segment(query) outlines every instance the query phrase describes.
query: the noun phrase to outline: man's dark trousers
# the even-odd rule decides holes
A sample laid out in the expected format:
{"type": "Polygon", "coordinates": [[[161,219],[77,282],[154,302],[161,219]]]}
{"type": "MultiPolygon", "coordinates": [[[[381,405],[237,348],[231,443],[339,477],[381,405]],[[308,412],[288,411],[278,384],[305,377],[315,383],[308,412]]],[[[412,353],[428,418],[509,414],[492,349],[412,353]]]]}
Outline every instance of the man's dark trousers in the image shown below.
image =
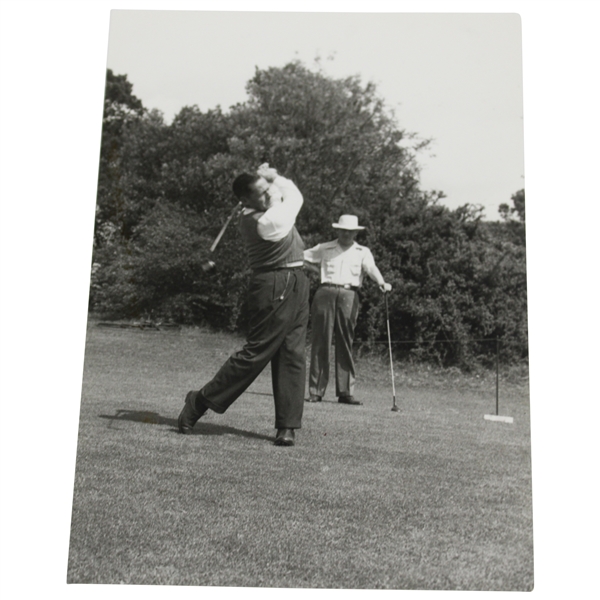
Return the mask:
{"type": "Polygon", "coordinates": [[[309,377],[309,395],[323,397],[329,380],[330,351],[335,333],[335,378],[336,396],[350,396],[354,395],[355,375],[355,369],[352,350],[355,329],[360,305],[358,293],[354,290],[340,287],[333,287],[321,286],[314,295],[312,307],[312,336],[311,363],[309,377]]]}
{"type": "Polygon", "coordinates": [[[211,381],[204,386],[196,401],[218,413],[223,413],[251,384],[270,361],[275,405],[275,428],[300,428],[304,403],[305,381],[305,346],[309,309],[309,281],[302,268],[276,270],[254,274],[251,280],[248,295],[249,324],[250,328],[244,347],[229,358],[211,381]]]}

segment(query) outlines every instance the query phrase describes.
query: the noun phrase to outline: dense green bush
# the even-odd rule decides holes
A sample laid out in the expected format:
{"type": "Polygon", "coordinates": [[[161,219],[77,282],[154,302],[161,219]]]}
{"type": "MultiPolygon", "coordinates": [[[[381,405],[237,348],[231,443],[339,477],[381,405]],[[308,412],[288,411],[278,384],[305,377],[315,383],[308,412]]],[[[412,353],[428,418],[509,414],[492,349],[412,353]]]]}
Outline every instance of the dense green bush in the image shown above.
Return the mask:
{"type": "MultiPolygon", "coordinates": [[[[234,224],[227,231],[213,257],[219,268],[215,274],[205,274],[201,268],[212,242],[235,204],[230,185],[236,174],[267,162],[295,181],[306,199],[297,224],[308,246],[336,237],[331,225],[344,213],[355,213],[367,228],[358,240],[372,249],[382,273],[395,289],[389,296],[390,325],[394,341],[397,355],[466,368],[495,360],[495,339],[500,338],[503,362],[516,362],[527,358],[524,190],[513,195],[514,208],[500,206],[501,222],[483,222],[480,209],[467,205],[453,211],[438,203],[444,193],[420,190],[417,152],[428,143],[398,128],[393,114],[387,110],[372,84],[363,85],[358,77],[336,80],[294,61],[282,68],[258,69],[247,86],[248,100],[223,113],[220,108],[203,113],[196,107],[184,107],[168,126],[158,111],[147,111],[134,95],[126,77],[108,74],[99,180],[90,309],[113,318],[141,318],[205,324],[237,330],[245,328],[244,296],[250,270],[234,224]]],[[[367,281],[362,292],[362,312],[356,338],[367,348],[387,340],[384,301],[376,286],[367,281]]]]}

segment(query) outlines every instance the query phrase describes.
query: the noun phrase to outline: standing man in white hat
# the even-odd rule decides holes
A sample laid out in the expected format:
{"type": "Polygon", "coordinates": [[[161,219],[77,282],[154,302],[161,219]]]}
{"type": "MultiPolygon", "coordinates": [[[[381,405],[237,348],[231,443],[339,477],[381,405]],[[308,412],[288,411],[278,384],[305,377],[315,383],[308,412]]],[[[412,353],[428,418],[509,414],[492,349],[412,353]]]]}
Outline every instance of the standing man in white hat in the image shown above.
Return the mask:
{"type": "Polygon", "coordinates": [[[332,225],[338,232],[338,239],[324,243],[304,251],[304,261],[320,267],[320,286],[316,292],[311,306],[312,342],[308,403],[322,401],[329,379],[329,359],[333,336],[335,331],[335,373],[336,395],[340,403],[358,405],[363,403],[354,398],[355,370],[352,352],[353,339],[359,308],[358,291],[366,274],[376,282],[383,293],[391,291],[391,285],[386,283],[375,263],[373,255],[369,249],[355,242],[358,232],[366,228],[358,224],[358,218],[354,215],[343,215],[332,225]]]}

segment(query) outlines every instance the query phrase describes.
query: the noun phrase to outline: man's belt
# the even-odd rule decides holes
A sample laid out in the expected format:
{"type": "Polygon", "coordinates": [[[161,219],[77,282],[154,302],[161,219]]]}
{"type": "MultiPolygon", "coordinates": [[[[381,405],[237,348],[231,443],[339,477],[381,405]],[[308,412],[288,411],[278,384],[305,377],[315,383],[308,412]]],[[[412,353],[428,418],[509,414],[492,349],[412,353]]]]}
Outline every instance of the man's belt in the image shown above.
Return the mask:
{"type": "Polygon", "coordinates": [[[304,265],[303,262],[296,263],[292,263],[284,265],[275,266],[271,266],[253,269],[253,273],[263,273],[275,271],[304,269],[304,265]]]}
{"type": "Polygon", "coordinates": [[[327,283],[322,283],[320,286],[341,288],[354,291],[358,291],[359,287],[348,284],[338,284],[326,282],[327,283]]]}

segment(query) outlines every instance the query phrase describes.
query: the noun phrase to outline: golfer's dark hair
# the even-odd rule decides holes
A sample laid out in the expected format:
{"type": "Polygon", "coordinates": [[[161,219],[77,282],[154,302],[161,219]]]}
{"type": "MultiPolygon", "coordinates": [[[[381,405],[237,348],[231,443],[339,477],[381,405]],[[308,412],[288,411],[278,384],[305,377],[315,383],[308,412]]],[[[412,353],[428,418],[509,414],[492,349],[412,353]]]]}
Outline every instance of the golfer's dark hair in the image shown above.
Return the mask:
{"type": "Polygon", "coordinates": [[[232,188],[233,188],[233,192],[237,198],[244,198],[250,195],[251,191],[250,186],[258,181],[260,177],[258,175],[254,175],[246,173],[242,173],[234,180],[232,188]]]}

